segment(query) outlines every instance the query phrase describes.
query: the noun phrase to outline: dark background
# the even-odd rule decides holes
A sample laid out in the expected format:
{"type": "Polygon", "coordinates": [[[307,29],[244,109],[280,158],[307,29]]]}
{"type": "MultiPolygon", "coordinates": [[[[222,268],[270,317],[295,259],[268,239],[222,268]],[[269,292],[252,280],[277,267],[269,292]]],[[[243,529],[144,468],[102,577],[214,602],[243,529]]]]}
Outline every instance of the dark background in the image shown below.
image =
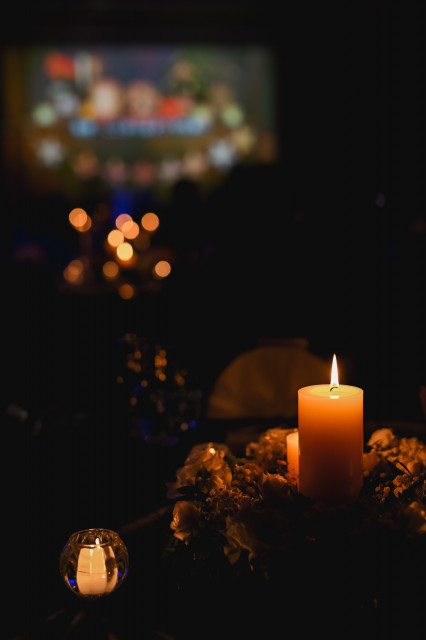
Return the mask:
{"type": "MultiPolygon", "coordinates": [[[[3,278],[3,388],[6,410],[13,404],[26,410],[27,419],[9,415],[5,423],[5,509],[18,543],[26,545],[32,579],[47,569],[56,576],[57,551],[70,533],[100,520],[115,528],[164,501],[164,484],[152,485],[152,464],[164,481],[184,451],[149,453],[151,467],[141,468],[141,443],[129,442],[121,426],[114,379],[121,359],[116,338],[130,331],[164,344],[200,382],[206,394],[220,371],[235,356],[264,338],[307,337],[312,351],[331,360],[334,352],[346,366],[341,381],[364,388],[366,419],[424,422],[418,389],[426,384],[425,313],[426,221],[424,183],[424,17],[421,2],[394,6],[378,1],[328,7],[299,3],[295,5],[230,1],[224,2],[89,2],[39,3],[23,10],[15,7],[1,25],[2,45],[56,42],[85,43],[210,42],[266,44],[275,52],[280,160],[272,166],[237,167],[222,186],[206,201],[191,184],[179,185],[172,206],[195,230],[190,237],[170,225],[164,233],[180,257],[179,264],[159,294],[143,293],[128,302],[111,295],[69,296],[59,293],[49,268],[13,264],[10,259],[16,225],[23,224],[42,239],[59,210],[73,203],[37,201],[3,176],[3,207],[8,241],[3,278]],[[36,420],[44,423],[43,439],[34,439],[36,420]],[[217,212],[226,223],[226,235],[217,224],[217,212]],[[90,464],[92,447],[98,451],[94,470],[90,464]],[[213,248],[207,259],[199,259],[206,247],[213,248]]],[[[47,613],[54,586],[46,575],[35,588],[25,572],[25,586],[12,577],[11,599],[32,603],[32,615],[47,613]]],[[[58,256],[65,231],[57,221],[56,232],[52,253],[58,256]]],[[[24,621],[13,618],[11,626],[16,633],[24,627],[24,621]]]]}
{"type": "MultiPolygon", "coordinates": [[[[425,377],[425,332],[424,77],[423,12],[420,3],[398,8],[379,1],[334,9],[300,4],[279,10],[269,1],[260,8],[252,2],[162,3],[65,3],[59,8],[52,2],[27,8],[25,22],[16,8],[2,26],[3,45],[38,43],[154,43],[165,42],[255,43],[269,46],[276,60],[279,161],[274,166],[237,167],[225,185],[209,199],[203,199],[192,184],[178,185],[172,205],[178,224],[165,226],[164,238],[177,252],[181,262],[159,296],[143,296],[127,303],[101,298],[69,300],[57,293],[48,273],[9,267],[4,285],[10,346],[17,351],[13,362],[21,362],[12,384],[41,385],[34,397],[41,403],[45,389],[59,380],[58,371],[81,342],[79,330],[87,335],[79,357],[87,359],[89,369],[98,362],[97,345],[105,358],[111,339],[130,329],[163,342],[201,374],[207,386],[234,355],[265,337],[307,336],[312,350],[330,359],[335,352],[350,362],[346,378],[366,389],[366,411],[374,418],[418,418],[422,415],[417,392],[425,377]],[[208,259],[200,258],[207,246],[211,249],[208,259]]],[[[8,179],[4,183],[4,201],[13,241],[14,221],[23,223],[35,234],[66,234],[57,210],[75,206],[76,202],[38,201],[8,179]]],[[[58,259],[62,246],[50,238],[52,259],[58,259]]]]}

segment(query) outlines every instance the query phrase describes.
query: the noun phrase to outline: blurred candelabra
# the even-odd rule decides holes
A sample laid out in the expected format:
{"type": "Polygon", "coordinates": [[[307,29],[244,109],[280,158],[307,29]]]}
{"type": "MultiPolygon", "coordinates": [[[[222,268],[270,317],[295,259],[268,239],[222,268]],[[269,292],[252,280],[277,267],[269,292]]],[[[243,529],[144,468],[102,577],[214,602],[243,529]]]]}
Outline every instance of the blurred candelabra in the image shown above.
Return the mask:
{"type": "Polygon", "coordinates": [[[128,333],[119,338],[120,358],[121,369],[116,378],[117,383],[122,388],[131,427],[131,434],[147,441],[168,445],[176,444],[184,433],[197,428],[202,413],[203,393],[201,387],[185,368],[181,367],[161,344],[151,342],[132,333],[128,333]]]}

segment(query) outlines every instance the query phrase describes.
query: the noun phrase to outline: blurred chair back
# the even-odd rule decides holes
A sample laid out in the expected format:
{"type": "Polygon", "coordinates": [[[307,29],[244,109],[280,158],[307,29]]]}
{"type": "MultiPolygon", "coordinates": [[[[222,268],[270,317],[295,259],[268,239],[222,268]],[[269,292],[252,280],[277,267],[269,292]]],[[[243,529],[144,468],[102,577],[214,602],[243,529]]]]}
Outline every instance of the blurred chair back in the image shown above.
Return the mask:
{"type": "Polygon", "coordinates": [[[327,383],[330,378],[330,363],[309,351],[303,342],[283,342],[273,344],[262,344],[239,355],[227,365],[217,378],[207,400],[206,417],[213,420],[232,419],[272,419],[276,418],[291,419],[297,417],[298,407],[298,389],[307,385],[327,383]]]}

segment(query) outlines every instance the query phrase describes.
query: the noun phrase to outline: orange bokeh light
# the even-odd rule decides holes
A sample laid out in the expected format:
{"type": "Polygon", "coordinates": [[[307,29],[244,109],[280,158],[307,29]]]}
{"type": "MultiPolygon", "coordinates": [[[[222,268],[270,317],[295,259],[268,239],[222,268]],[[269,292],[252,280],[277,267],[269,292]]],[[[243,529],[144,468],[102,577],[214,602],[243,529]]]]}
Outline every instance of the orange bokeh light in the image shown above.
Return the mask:
{"type": "Polygon", "coordinates": [[[69,221],[71,225],[79,231],[87,231],[91,226],[91,220],[90,218],[84,209],[78,207],[71,210],[69,214],[69,221]]]}
{"type": "Polygon", "coordinates": [[[76,259],[70,262],[63,272],[64,279],[68,282],[74,284],[78,284],[82,282],[83,278],[84,266],[81,260],[76,259]]]}
{"type": "Polygon", "coordinates": [[[139,227],[137,223],[132,220],[131,220],[124,222],[124,223],[121,228],[121,231],[126,239],[133,239],[137,237],[139,233],[139,227]]]}
{"type": "Polygon", "coordinates": [[[123,214],[118,215],[115,221],[115,222],[117,229],[122,230],[122,227],[125,223],[134,221],[133,220],[132,218],[129,214],[125,213],[121,213],[123,214]]]}
{"type": "Polygon", "coordinates": [[[117,257],[121,260],[126,262],[132,259],[134,253],[133,248],[131,244],[127,242],[124,242],[117,246],[116,251],[117,257]]]}
{"type": "Polygon", "coordinates": [[[108,233],[107,240],[109,245],[116,248],[121,245],[124,241],[124,237],[123,233],[119,230],[118,229],[114,229],[108,233]]]}
{"type": "Polygon", "coordinates": [[[135,291],[134,287],[130,284],[129,283],[125,283],[120,286],[118,290],[119,296],[123,299],[130,299],[135,295],[135,291]]]}
{"type": "Polygon", "coordinates": [[[164,278],[168,276],[170,274],[171,270],[171,266],[169,262],[165,260],[160,260],[162,261],[157,262],[154,267],[153,270],[154,275],[158,278],[164,278]]]}
{"type": "Polygon", "coordinates": [[[89,230],[90,229],[92,225],[92,221],[90,217],[91,216],[87,216],[86,222],[83,226],[77,227],[76,226],[77,231],[81,232],[85,232],[89,230]]]}
{"type": "Polygon", "coordinates": [[[104,277],[110,280],[113,280],[117,278],[119,274],[120,269],[116,262],[112,261],[109,261],[104,264],[102,269],[104,277]]]}
{"type": "Polygon", "coordinates": [[[159,220],[158,216],[154,213],[150,212],[147,213],[142,216],[141,220],[141,224],[143,228],[147,231],[152,232],[156,230],[158,228],[159,224],[159,220]]]}

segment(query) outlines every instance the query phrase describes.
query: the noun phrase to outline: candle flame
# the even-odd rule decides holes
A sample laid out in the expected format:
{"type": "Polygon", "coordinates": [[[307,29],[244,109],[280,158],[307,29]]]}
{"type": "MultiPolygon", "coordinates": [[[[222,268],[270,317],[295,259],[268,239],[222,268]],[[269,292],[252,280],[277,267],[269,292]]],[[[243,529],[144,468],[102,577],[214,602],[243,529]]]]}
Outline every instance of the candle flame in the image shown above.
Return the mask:
{"type": "Polygon", "coordinates": [[[333,357],[332,368],[330,386],[330,392],[335,388],[339,387],[338,375],[337,364],[336,356],[335,353],[333,357]]]}

